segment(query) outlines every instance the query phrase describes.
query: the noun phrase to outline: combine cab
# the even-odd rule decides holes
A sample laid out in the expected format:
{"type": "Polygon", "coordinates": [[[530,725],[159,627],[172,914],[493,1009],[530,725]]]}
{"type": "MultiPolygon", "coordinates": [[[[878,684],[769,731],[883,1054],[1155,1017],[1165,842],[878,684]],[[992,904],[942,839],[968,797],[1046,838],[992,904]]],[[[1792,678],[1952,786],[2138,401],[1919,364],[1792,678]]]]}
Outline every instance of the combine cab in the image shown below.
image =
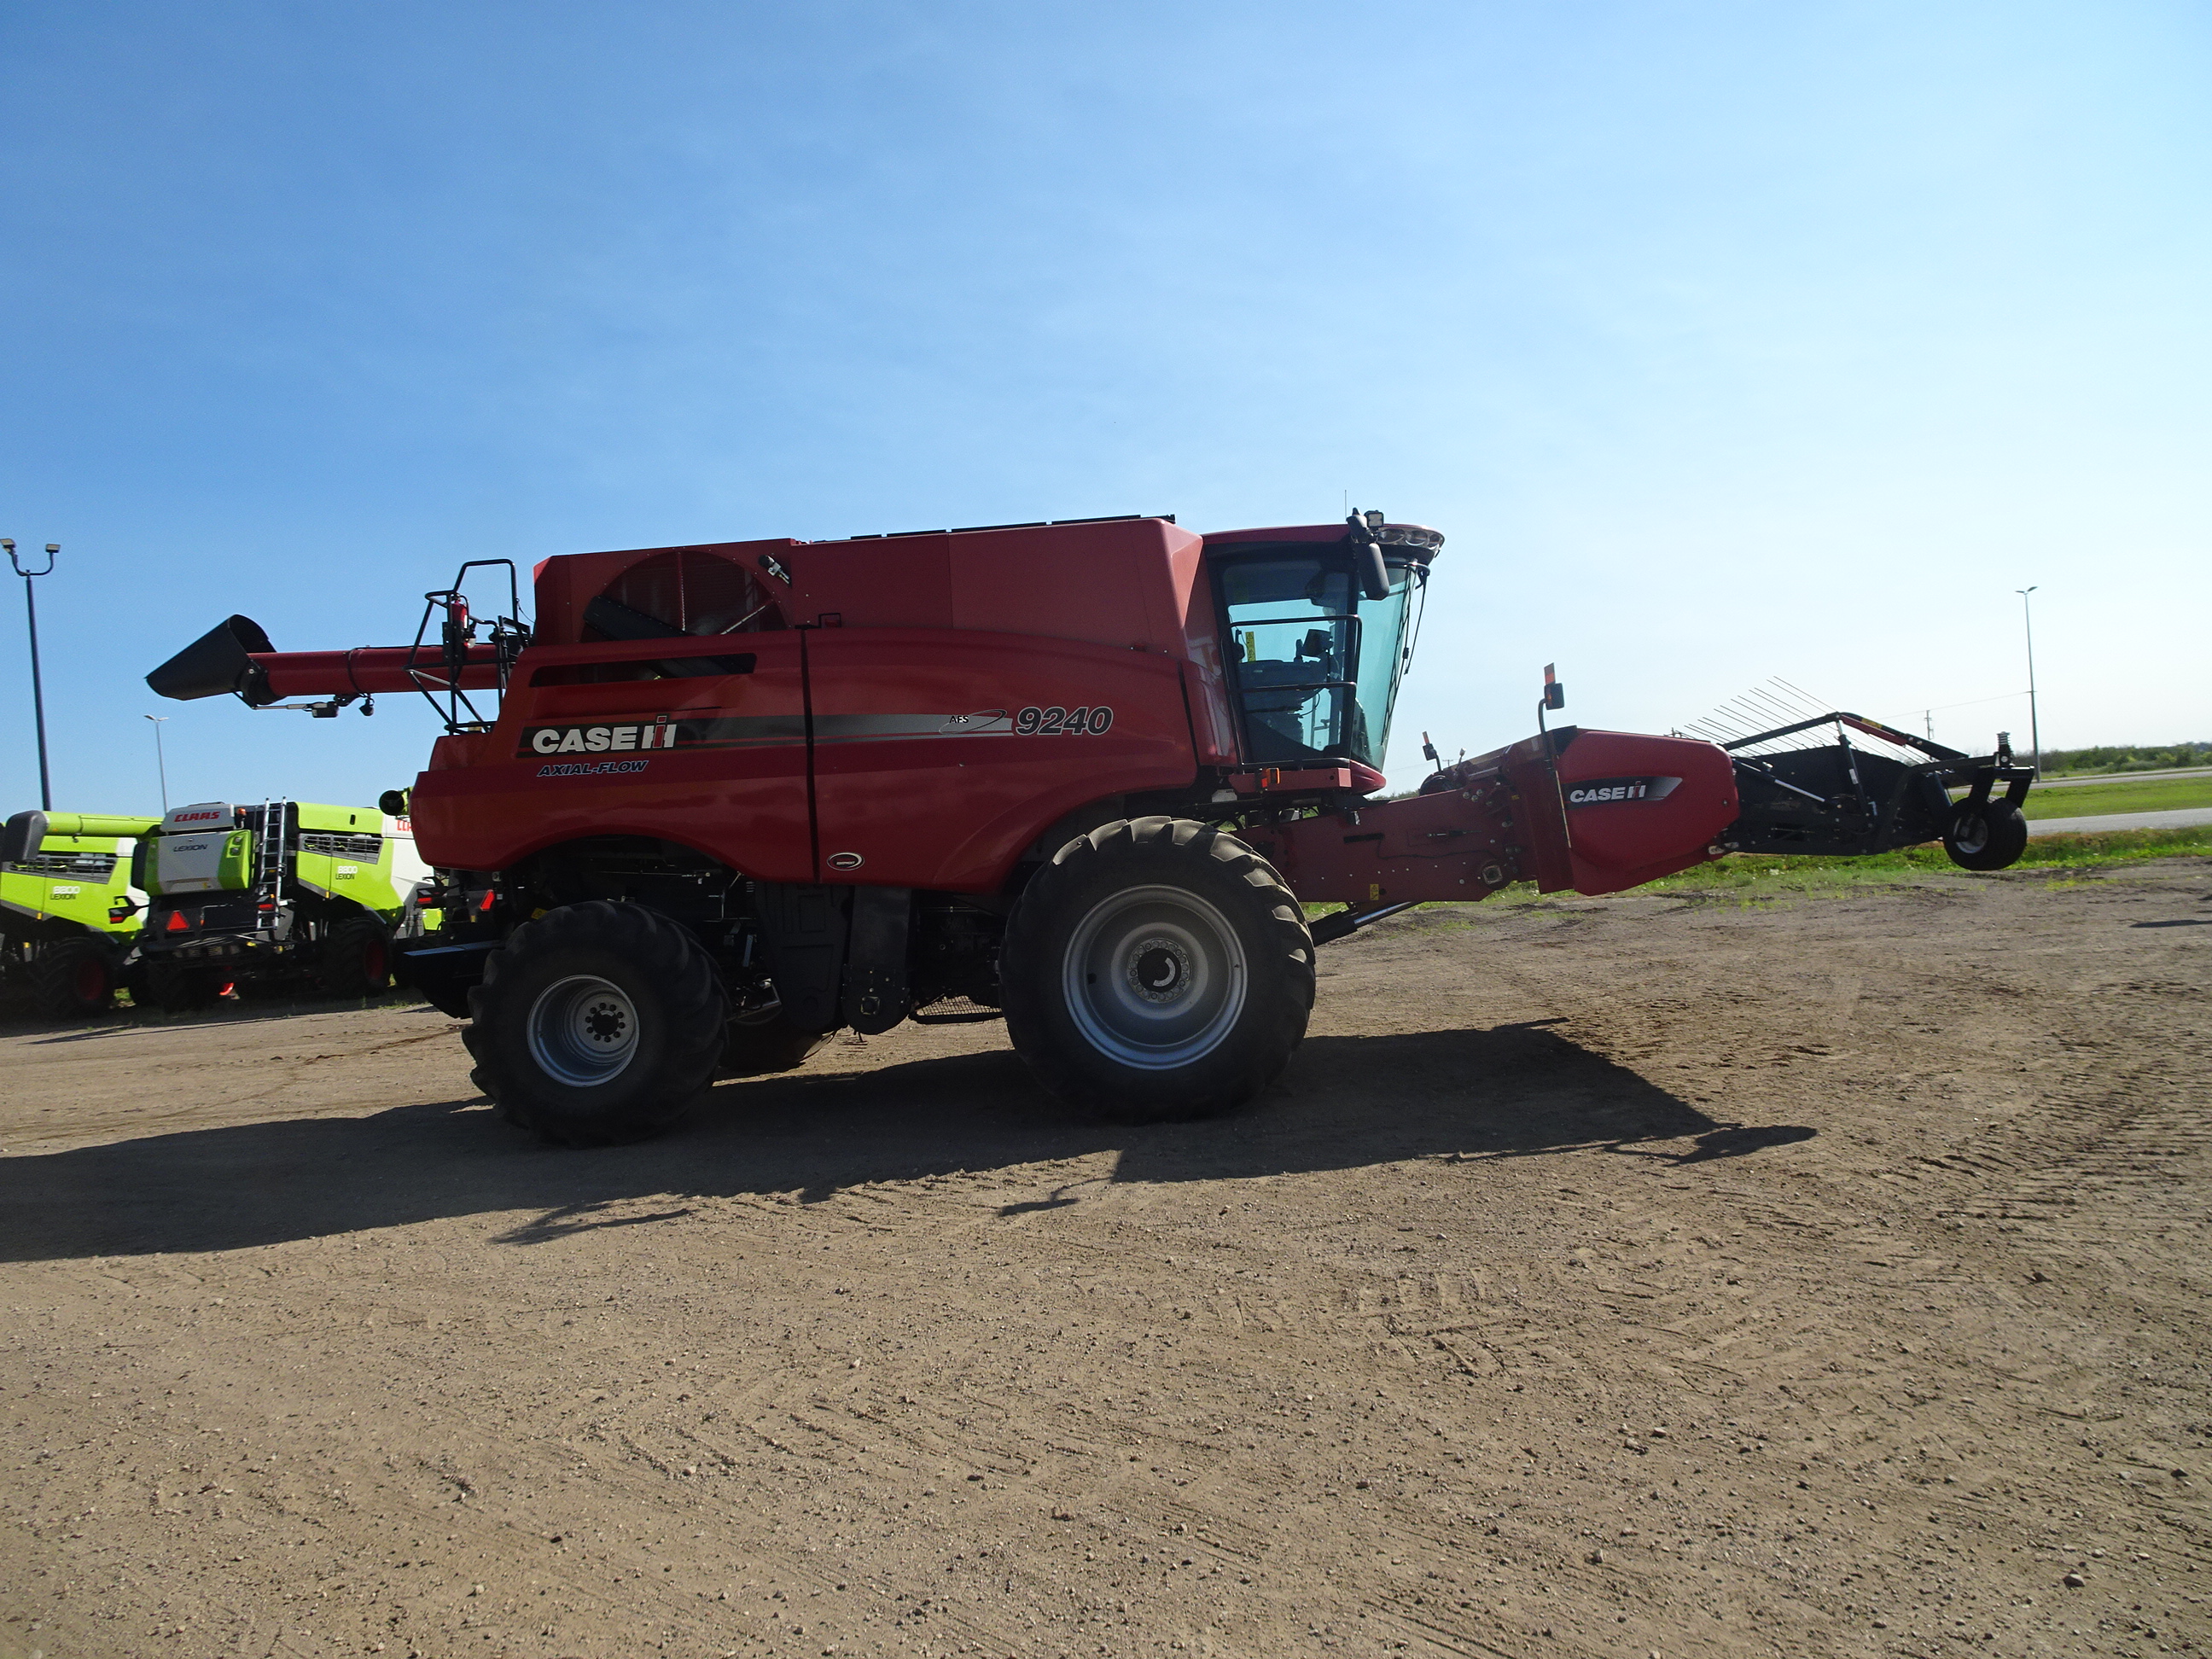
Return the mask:
{"type": "Polygon", "coordinates": [[[145,897],[134,878],[134,847],[159,824],[159,819],[101,814],[26,811],[13,816],[0,832],[0,984],[25,994],[41,1017],[59,1019],[100,1012],[112,1006],[113,994],[125,981],[145,897]]]}
{"type": "Polygon", "coordinates": [[[416,855],[409,826],[377,810],[272,799],[251,807],[212,801],[173,809],[143,844],[141,881],[150,896],[139,939],[143,981],[152,1002],[172,1012],[205,1006],[233,988],[243,997],[313,994],[356,998],[387,987],[395,939],[420,936],[429,872],[416,855]]]}
{"type": "MultiPolygon", "coordinates": [[[[1194,1117],[1233,1108],[1276,1076],[1303,1036],[1315,992],[1315,947],[1423,900],[1477,900],[1512,883],[1608,893],[1719,858],[1775,817],[1747,798],[1745,768],[1713,742],[1541,726],[1528,740],[1437,773],[1415,798],[1377,800],[1388,732],[1441,535],[1370,514],[1338,523],[1197,536],[1162,518],[1072,521],[805,544],[787,539],[556,556],[537,568],[532,623],[507,564],[503,611],[487,620],[464,597],[472,565],[429,600],[410,646],[280,653],[250,619],[233,617],[148,678],[161,695],[337,711],[359,699],[416,690],[447,726],[411,792],[392,792],[439,872],[440,933],[404,950],[402,969],[438,1006],[466,1018],[475,1079],[507,1119],[573,1145],[635,1139],[671,1122],[715,1077],[784,1070],[836,1029],[1004,1016],[1013,1046],[1056,1093],[1125,1121],[1194,1117]],[[1310,926],[1309,902],[1341,907],[1310,926]]],[[[1869,852],[1923,826],[1892,813],[1860,838],[1869,852]]]]}

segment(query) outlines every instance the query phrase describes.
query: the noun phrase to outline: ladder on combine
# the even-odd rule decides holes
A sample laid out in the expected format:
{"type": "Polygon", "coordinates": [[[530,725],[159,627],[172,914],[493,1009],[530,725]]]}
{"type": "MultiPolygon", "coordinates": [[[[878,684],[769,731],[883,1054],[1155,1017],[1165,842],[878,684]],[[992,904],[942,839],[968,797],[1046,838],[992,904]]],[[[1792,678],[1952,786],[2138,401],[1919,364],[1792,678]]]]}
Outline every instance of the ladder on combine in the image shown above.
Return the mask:
{"type": "Polygon", "coordinates": [[[261,832],[258,839],[255,878],[257,902],[269,908],[271,932],[282,926],[283,872],[289,846],[289,799],[265,799],[262,807],[261,832]]]}

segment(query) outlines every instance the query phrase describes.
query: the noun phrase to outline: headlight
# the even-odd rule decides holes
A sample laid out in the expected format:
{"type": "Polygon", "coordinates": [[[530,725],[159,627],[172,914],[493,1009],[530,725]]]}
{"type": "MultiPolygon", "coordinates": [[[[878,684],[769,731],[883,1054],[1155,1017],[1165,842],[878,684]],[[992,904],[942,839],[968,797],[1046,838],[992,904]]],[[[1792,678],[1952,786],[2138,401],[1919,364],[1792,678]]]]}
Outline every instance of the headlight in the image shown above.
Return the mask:
{"type": "Polygon", "coordinates": [[[1435,551],[1443,544],[1444,538],[1441,532],[1429,527],[1415,525],[1385,524],[1374,532],[1377,540],[1382,544],[1401,545],[1435,551]]]}

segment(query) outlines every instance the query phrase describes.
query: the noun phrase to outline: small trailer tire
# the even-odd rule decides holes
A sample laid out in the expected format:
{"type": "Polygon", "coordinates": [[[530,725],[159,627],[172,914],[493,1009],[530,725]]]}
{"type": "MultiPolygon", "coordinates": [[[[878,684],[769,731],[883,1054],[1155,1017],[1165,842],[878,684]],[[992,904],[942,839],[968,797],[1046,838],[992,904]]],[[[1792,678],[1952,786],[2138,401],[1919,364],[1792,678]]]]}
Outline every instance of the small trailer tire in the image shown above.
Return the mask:
{"type": "Polygon", "coordinates": [[[89,936],[59,939],[40,951],[30,967],[33,1006],[42,1018],[59,1020],[100,1013],[111,1006],[118,977],[115,953],[102,940],[89,936]]]}
{"type": "Polygon", "coordinates": [[[379,994],[390,986],[391,949],[389,934],[383,923],[374,916],[356,915],[337,921],[323,941],[318,978],[322,990],[331,997],[349,999],[379,994]]]}
{"type": "Polygon", "coordinates": [[[2007,801],[1990,801],[1978,809],[1962,804],[1954,814],[1944,836],[1944,848],[1954,863],[1969,871],[1987,872],[2008,868],[2017,861],[2024,851],[2028,836],[2028,824],[2018,807],[2007,801]]]}
{"type": "Polygon", "coordinates": [[[574,1147],[611,1145],[645,1139],[670,1127],[710,1084],[723,1049],[727,1002],[712,960],[686,929],[643,906],[596,900],[559,908],[518,928],[485,962],[482,981],[469,992],[471,1023],[462,1035],[475,1064],[471,1078],[505,1120],[574,1147]]]}
{"type": "Polygon", "coordinates": [[[1195,821],[1155,817],[1109,823],[1066,844],[1024,889],[1007,927],[1000,968],[1007,1029],[1012,1045],[1048,1090],[1116,1122],[1160,1122],[1215,1116],[1242,1105],[1279,1075],[1304,1035],[1315,994],[1314,947],[1300,906],[1273,867],[1238,839],[1195,821]]]}

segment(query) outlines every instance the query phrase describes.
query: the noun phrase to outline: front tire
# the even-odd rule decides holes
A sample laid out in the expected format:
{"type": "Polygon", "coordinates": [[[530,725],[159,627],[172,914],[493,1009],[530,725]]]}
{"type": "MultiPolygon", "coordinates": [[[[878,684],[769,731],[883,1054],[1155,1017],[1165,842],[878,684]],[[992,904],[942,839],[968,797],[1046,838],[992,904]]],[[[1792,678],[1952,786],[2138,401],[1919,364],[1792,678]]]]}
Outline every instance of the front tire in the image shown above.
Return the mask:
{"type": "Polygon", "coordinates": [[[673,921],[639,905],[592,901],[558,908],[517,929],[486,961],[481,982],[468,994],[472,1019],[463,1037],[476,1065],[471,1078],[504,1119],[553,1140],[579,1147],[647,1139],[672,1125],[710,1083],[722,1050],[727,1003],[712,961],[693,937],[673,921]]]}
{"type": "Polygon", "coordinates": [[[1016,1050],[1052,1092],[1119,1122],[1173,1121],[1219,1115],[1245,1103],[1279,1075],[1304,1033],[1315,993],[1314,946],[1299,905],[1274,870],[1241,841],[1194,821],[1157,817],[1110,823],[1066,844],[1024,890],[1006,932],[1002,973],[1007,1031],[1016,1050]]]}
{"type": "Polygon", "coordinates": [[[2023,854],[2028,836],[2028,825],[2018,807],[2008,801],[1993,801],[1978,809],[1963,803],[1954,814],[1944,836],[1945,850],[1954,864],[1966,870],[1985,872],[2008,868],[2023,854]]]}
{"type": "Polygon", "coordinates": [[[111,1006],[117,981],[115,958],[110,949],[98,939],[81,937],[61,939],[40,951],[31,965],[32,1001],[40,1017],[57,1020],[85,1017],[102,1012],[111,1006]]]}

